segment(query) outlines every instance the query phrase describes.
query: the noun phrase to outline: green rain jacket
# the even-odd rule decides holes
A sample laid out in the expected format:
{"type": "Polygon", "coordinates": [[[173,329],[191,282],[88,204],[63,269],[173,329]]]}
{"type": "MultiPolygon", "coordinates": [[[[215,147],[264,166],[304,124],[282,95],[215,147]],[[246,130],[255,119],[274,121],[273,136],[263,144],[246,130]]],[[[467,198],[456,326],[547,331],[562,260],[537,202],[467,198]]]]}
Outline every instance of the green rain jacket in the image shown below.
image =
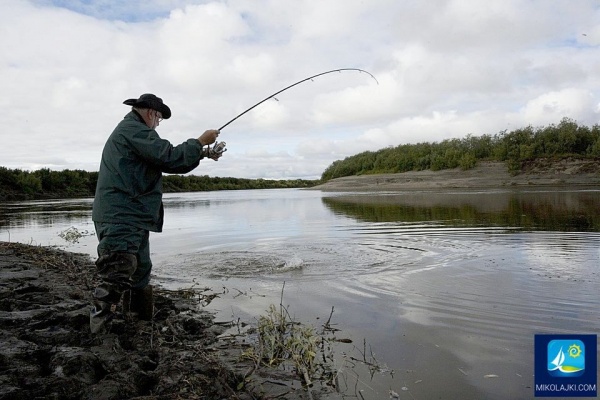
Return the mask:
{"type": "Polygon", "coordinates": [[[102,155],[93,207],[92,219],[96,222],[126,224],[150,231],[161,232],[163,224],[162,183],[162,173],[186,173],[196,168],[203,157],[203,148],[197,139],[189,139],[180,145],[174,146],[168,141],[160,138],[156,131],[148,127],[137,112],[131,110],[117,126],[106,142],[102,155]]]}

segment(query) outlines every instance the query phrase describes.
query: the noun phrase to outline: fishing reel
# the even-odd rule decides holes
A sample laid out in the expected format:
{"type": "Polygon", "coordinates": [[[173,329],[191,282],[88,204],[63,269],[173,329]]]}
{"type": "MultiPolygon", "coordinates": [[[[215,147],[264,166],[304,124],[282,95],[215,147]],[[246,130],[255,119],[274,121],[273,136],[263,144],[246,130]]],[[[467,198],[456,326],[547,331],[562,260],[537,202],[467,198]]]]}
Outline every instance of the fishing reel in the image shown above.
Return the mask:
{"type": "Polygon", "coordinates": [[[212,148],[209,145],[204,151],[204,156],[210,158],[217,158],[221,156],[226,150],[227,152],[226,144],[227,143],[223,141],[221,142],[215,142],[212,148]]]}
{"type": "Polygon", "coordinates": [[[217,154],[221,154],[227,151],[226,144],[225,140],[221,142],[215,142],[214,146],[213,144],[212,152],[217,154]]]}

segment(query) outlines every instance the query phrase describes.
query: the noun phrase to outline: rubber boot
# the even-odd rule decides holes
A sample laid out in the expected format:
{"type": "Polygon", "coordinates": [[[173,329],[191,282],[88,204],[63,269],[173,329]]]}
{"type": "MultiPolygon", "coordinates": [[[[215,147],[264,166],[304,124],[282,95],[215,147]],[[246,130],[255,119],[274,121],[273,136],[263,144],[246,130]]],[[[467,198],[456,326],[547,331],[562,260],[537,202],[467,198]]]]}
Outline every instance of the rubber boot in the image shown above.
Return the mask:
{"type": "Polygon", "coordinates": [[[148,285],[142,289],[132,289],[126,292],[125,293],[123,301],[123,309],[125,313],[137,314],[138,318],[145,321],[148,321],[152,320],[154,310],[153,297],[153,286],[148,285]]]}
{"type": "Polygon", "coordinates": [[[90,331],[95,334],[101,331],[106,325],[114,316],[114,314],[111,309],[113,304],[97,300],[93,302],[95,307],[90,310],[90,331]]]}
{"type": "Polygon", "coordinates": [[[98,333],[114,316],[113,305],[118,304],[120,300],[122,291],[119,289],[119,285],[107,282],[103,282],[95,288],[93,295],[93,302],[94,306],[90,311],[90,329],[92,333],[98,333]]]}

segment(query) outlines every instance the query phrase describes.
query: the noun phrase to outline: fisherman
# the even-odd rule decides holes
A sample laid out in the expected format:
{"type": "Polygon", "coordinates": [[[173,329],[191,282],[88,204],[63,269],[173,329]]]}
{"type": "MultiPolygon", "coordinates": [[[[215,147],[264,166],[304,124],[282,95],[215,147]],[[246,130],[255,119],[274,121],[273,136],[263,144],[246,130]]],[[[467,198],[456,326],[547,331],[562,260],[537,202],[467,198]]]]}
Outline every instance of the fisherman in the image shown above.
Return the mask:
{"type": "Polygon", "coordinates": [[[129,291],[127,308],[142,313],[141,318],[150,319],[152,315],[152,288],[149,284],[152,266],[149,247],[149,231],[162,232],[164,210],[162,202],[162,173],[182,174],[190,172],[198,166],[201,159],[210,158],[217,161],[222,154],[217,148],[217,144],[211,149],[209,145],[215,143],[220,130],[207,130],[199,137],[190,139],[176,146],[161,138],[155,130],[163,119],[171,118],[171,110],[161,99],[153,94],[143,94],[137,99],[127,99],[123,104],[133,106],[131,110],[117,126],[106,142],[102,155],[94,201],[92,217],[99,242],[97,249],[98,257],[96,263],[97,273],[102,282],[93,291],[93,307],[90,312],[90,328],[93,333],[99,332],[106,323],[114,317],[114,311],[124,292],[129,291]]]}

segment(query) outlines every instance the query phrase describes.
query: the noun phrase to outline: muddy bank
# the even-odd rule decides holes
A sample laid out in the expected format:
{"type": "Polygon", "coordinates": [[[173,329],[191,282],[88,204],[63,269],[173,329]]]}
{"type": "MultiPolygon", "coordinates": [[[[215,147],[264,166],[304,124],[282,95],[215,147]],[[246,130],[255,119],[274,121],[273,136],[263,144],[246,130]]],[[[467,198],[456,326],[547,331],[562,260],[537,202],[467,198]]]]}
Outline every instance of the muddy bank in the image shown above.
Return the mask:
{"type": "Polygon", "coordinates": [[[522,172],[516,175],[511,175],[508,171],[506,164],[501,162],[481,162],[473,169],[464,171],[459,168],[447,170],[435,171],[428,170],[420,171],[411,171],[402,173],[352,176],[333,179],[321,185],[310,188],[325,191],[385,191],[468,189],[472,190],[485,189],[520,188],[575,187],[580,188],[600,186],[600,162],[596,160],[584,160],[566,159],[561,161],[536,160],[524,165],[522,172]]]}
{"type": "Polygon", "coordinates": [[[92,288],[96,285],[93,262],[87,255],[75,254],[48,248],[12,243],[0,242],[0,399],[153,399],[246,399],[281,398],[287,399],[324,398],[328,390],[320,385],[310,389],[310,394],[295,378],[291,371],[259,371],[250,363],[239,358],[244,346],[239,340],[227,341],[218,338],[227,326],[215,322],[213,315],[202,309],[215,295],[198,290],[170,291],[155,289],[155,307],[153,321],[140,321],[133,315],[124,315],[112,322],[109,332],[93,335],[89,332],[89,312],[92,288]]]}

